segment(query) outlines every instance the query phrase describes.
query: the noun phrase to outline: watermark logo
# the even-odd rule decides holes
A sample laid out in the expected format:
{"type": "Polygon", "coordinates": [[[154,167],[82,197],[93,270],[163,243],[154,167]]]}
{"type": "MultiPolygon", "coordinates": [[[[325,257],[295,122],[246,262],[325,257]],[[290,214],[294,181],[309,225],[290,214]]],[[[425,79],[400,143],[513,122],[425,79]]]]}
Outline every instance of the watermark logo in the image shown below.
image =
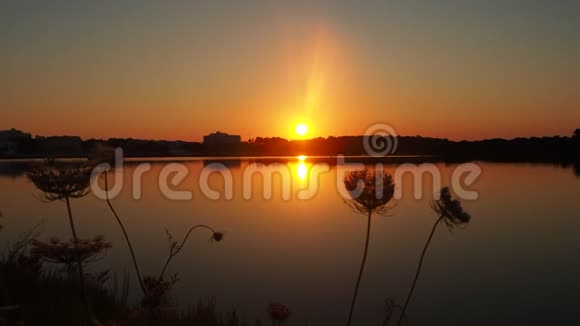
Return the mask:
{"type": "Polygon", "coordinates": [[[364,132],[363,143],[366,153],[371,156],[377,157],[381,157],[386,155],[393,154],[396,152],[398,145],[398,136],[394,128],[387,124],[381,123],[370,125],[364,132]]]}

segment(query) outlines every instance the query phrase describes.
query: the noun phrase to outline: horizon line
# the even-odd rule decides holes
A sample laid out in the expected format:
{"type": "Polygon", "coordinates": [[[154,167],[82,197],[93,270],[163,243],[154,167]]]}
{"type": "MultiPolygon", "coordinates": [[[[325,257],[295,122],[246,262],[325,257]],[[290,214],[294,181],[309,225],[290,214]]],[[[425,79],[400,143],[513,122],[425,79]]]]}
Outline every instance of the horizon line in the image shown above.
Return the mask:
{"type": "MultiPolygon", "coordinates": [[[[21,133],[30,134],[32,138],[41,137],[79,137],[81,141],[96,140],[106,141],[112,139],[129,139],[147,141],[157,141],[180,142],[203,143],[203,139],[198,141],[196,140],[170,139],[137,138],[131,137],[118,137],[98,138],[94,137],[84,138],[80,135],[61,134],[51,135],[45,135],[37,134],[12,127],[12,128],[0,130],[2,132],[13,130],[23,132],[21,133]]],[[[397,134],[396,137],[410,137],[445,140],[455,142],[460,142],[464,141],[469,142],[485,141],[490,140],[508,140],[538,138],[554,138],[558,137],[563,138],[571,138],[574,131],[573,129],[569,135],[560,135],[562,134],[554,135],[532,136],[520,136],[509,138],[496,137],[476,139],[471,140],[465,139],[455,139],[417,135],[405,135],[397,134]]],[[[285,140],[289,142],[296,141],[308,141],[321,138],[324,139],[346,137],[365,137],[364,133],[359,135],[343,135],[337,136],[333,135],[329,135],[325,137],[321,136],[311,138],[297,139],[290,139],[278,136],[263,136],[251,137],[241,141],[242,142],[249,142],[250,139],[263,138],[277,138],[285,140]]],[[[232,134],[225,132],[230,135],[235,135],[237,134],[232,134]]]]}

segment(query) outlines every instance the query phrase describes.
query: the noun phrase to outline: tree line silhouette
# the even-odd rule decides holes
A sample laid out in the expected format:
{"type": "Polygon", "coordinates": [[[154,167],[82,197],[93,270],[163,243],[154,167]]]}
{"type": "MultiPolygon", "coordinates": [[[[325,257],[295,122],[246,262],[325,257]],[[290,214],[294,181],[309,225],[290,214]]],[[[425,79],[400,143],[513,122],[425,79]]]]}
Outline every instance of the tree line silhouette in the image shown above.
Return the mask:
{"type": "MultiPolygon", "coordinates": [[[[203,156],[273,156],[304,155],[333,157],[339,155],[366,155],[363,136],[320,137],[307,140],[289,140],[278,137],[259,137],[237,144],[209,145],[198,142],[154,140],[147,140],[128,138],[93,139],[83,140],[77,136],[42,137],[26,138],[13,140],[11,151],[0,151],[0,158],[87,157],[100,147],[122,148],[126,157],[203,156]]],[[[473,141],[455,141],[443,138],[436,138],[417,136],[398,136],[398,146],[395,155],[415,155],[430,156],[437,160],[446,161],[458,161],[481,160],[516,162],[552,162],[571,163],[580,161],[580,129],[576,129],[571,136],[538,137],[503,139],[497,138],[473,141]]]]}

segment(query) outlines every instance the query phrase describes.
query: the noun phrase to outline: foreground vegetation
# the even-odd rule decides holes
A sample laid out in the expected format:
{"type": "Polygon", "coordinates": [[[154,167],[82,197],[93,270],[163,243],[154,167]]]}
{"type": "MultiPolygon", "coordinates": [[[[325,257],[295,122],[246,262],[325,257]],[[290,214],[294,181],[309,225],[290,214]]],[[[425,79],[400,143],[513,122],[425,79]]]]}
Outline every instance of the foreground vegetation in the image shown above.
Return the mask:
{"type": "Polygon", "coordinates": [[[153,319],[143,305],[134,306],[129,303],[129,272],[120,277],[107,271],[96,273],[85,273],[84,289],[90,308],[91,320],[86,320],[84,301],[79,300],[80,285],[77,270],[69,270],[69,267],[56,268],[47,263],[36,250],[35,238],[39,236],[35,227],[19,237],[17,241],[6,248],[0,257],[0,320],[9,325],[81,325],[85,324],[98,325],[188,325],[233,326],[249,325],[242,322],[235,310],[225,313],[218,312],[215,299],[200,301],[195,305],[190,306],[184,311],[179,311],[173,307],[158,307],[157,316],[153,319]]]}

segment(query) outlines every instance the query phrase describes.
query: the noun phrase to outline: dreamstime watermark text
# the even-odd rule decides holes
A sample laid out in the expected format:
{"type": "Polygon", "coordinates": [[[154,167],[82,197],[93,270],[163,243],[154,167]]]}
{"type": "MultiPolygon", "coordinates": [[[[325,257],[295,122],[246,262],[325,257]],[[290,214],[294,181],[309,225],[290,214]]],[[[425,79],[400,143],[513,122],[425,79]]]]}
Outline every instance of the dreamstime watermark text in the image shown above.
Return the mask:
{"type": "MultiPolygon", "coordinates": [[[[275,193],[279,193],[279,198],[284,201],[297,200],[311,200],[319,194],[323,175],[329,175],[335,178],[335,183],[324,183],[334,185],[339,196],[347,200],[353,197],[353,192],[346,189],[344,182],[345,174],[355,171],[374,170],[376,176],[381,176],[385,169],[383,162],[368,164],[347,162],[347,157],[343,155],[332,156],[335,173],[329,173],[332,166],[326,162],[313,162],[306,164],[308,158],[300,156],[292,164],[272,163],[252,163],[235,169],[241,169],[241,178],[235,178],[231,168],[225,164],[216,162],[205,165],[197,174],[197,185],[203,197],[209,200],[232,200],[235,193],[234,189],[241,181],[241,197],[245,200],[260,199],[271,200],[275,193]],[[210,180],[215,175],[223,182],[221,187],[212,186],[210,180]],[[262,189],[260,194],[256,188],[262,189]]],[[[443,185],[442,169],[432,163],[404,163],[398,165],[388,164],[395,186],[394,198],[400,201],[405,193],[405,187],[412,186],[414,199],[421,199],[426,195],[438,200],[439,191],[443,185]],[[405,178],[410,178],[412,182],[405,182],[405,178]]],[[[99,199],[114,198],[120,195],[125,185],[123,150],[117,147],[113,166],[107,162],[100,163],[93,170],[91,176],[91,191],[99,199]],[[104,172],[114,179],[113,186],[106,191],[100,181],[104,172]]],[[[191,172],[186,164],[172,162],[164,165],[159,171],[157,176],[157,186],[162,195],[169,200],[183,201],[194,200],[193,189],[175,189],[183,184],[191,172]]],[[[394,154],[398,146],[398,137],[394,129],[386,123],[374,124],[367,128],[363,137],[363,145],[368,156],[375,158],[394,154]]],[[[483,171],[476,163],[463,163],[453,167],[450,172],[448,185],[458,198],[466,200],[477,200],[480,194],[472,187],[483,171]]],[[[130,187],[132,198],[138,200],[143,198],[143,176],[152,170],[152,164],[144,162],[128,169],[132,174],[130,187]]],[[[381,191],[377,191],[377,196],[381,195],[381,191]]]]}

